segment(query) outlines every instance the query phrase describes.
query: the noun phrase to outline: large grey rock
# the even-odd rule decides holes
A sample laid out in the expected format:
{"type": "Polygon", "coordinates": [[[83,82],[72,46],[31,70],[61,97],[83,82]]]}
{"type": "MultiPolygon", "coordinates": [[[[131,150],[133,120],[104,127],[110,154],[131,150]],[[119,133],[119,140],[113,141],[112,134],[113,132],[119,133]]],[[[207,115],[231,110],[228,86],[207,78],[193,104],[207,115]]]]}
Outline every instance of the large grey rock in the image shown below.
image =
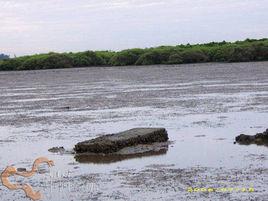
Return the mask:
{"type": "Polygon", "coordinates": [[[142,144],[151,144],[157,142],[164,142],[168,141],[168,136],[167,132],[165,128],[135,128],[126,131],[114,134],[111,134],[99,137],[91,140],[80,142],[76,144],[74,150],[78,153],[86,153],[84,152],[108,154],[117,152],[123,148],[137,145],[142,144]]]}

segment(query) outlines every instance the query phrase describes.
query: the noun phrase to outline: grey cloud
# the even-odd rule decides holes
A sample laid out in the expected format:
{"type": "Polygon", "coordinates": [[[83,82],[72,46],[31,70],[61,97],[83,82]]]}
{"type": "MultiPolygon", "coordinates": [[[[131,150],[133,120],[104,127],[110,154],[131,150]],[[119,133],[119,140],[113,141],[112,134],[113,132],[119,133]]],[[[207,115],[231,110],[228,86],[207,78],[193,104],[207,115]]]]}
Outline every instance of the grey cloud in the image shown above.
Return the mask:
{"type": "Polygon", "coordinates": [[[229,40],[235,40],[247,38],[258,38],[267,37],[268,4],[267,0],[162,0],[79,0],[75,1],[71,0],[30,0],[26,1],[10,0],[0,0],[0,52],[21,55],[39,52],[58,51],[81,51],[89,49],[108,49],[117,50],[135,47],[145,47],[161,45],[174,45],[180,43],[196,43],[212,41],[229,40]]]}

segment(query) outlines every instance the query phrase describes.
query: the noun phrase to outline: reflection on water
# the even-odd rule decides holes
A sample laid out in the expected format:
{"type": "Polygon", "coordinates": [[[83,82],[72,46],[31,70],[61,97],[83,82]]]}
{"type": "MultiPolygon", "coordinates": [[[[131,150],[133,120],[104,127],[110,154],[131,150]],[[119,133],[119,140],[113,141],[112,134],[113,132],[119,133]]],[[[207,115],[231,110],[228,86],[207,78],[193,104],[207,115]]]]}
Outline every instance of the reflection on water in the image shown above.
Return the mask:
{"type": "Polygon", "coordinates": [[[121,161],[126,160],[138,158],[149,157],[163,155],[167,153],[168,149],[168,146],[167,148],[163,148],[159,150],[144,152],[146,153],[137,153],[125,155],[119,154],[108,154],[104,155],[96,154],[76,154],[75,156],[75,160],[80,163],[84,163],[103,164],[107,164],[121,161]]]}
{"type": "Polygon", "coordinates": [[[108,155],[103,155],[85,154],[79,154],[75,155],[75,160],[80,163],[84,163],[103,164],[107,164],[121,161],[126,160],[137,158],[150,157],[154,156],[163,155],[167,153],[167,150],[165,149],[160,149],[162,150],[149,152],[143,153],[134,154],[128,155],[118,155],[114,154],[108,155]]]}

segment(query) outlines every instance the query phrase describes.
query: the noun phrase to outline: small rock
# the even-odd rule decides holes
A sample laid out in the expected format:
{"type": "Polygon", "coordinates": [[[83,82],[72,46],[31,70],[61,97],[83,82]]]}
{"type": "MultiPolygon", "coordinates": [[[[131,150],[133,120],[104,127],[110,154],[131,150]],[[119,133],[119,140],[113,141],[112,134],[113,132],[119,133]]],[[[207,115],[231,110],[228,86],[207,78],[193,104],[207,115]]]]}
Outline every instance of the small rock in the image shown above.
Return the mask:
{"type": "Polygon", "coordinates": [[[206,135],[196,135],[193,137],[206,137],[206,135]]]}
{"type": "Polygon", "coordinates": [[[64,153],[65,151],[64,147],[53,147],[47,150],[50,152],[55,153],[64,153]]]}
{"type": "Polygon", "coordinates": [[[20,172],[26,172],[27,171],[26,168],[17,168],[17,171],[20,172]]]}

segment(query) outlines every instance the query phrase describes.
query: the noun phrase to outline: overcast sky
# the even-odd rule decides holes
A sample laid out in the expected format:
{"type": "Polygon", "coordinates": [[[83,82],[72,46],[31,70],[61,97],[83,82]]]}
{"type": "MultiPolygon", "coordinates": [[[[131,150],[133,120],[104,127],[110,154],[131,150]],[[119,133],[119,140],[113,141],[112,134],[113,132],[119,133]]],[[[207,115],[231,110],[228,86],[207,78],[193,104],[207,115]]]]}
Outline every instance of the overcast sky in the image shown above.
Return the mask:
{"type": "Polygon", "coordinates": [[[174,45],[182,43],[199,43],[225,40],[230,41],[241,40],[247,38],[261,38],[268,37],[268,0],[0,0],[0,52],[11,54],[21,55],[53,51],[62,52],[66,51],[103,50],[118,50],[136,47],[148,47],[162,45],[174,45]]]}

